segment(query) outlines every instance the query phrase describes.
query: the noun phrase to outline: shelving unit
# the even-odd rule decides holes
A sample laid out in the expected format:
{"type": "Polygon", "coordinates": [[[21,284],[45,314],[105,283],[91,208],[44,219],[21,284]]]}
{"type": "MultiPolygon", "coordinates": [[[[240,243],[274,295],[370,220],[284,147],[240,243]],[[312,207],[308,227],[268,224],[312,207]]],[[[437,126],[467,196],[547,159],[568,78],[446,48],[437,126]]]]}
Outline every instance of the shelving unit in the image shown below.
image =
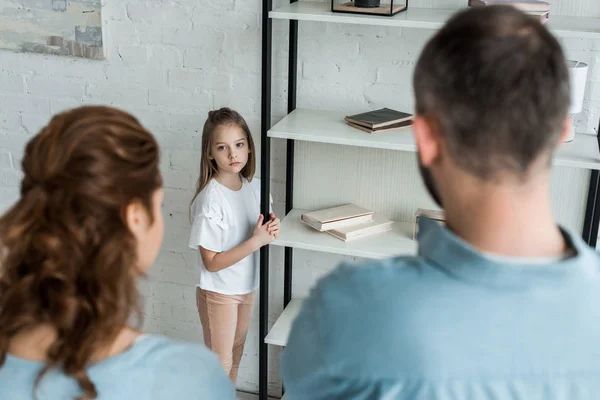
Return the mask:
{"type": "MultiPolygon", "coordinates": [[[[309,21],[427,29],[439,29],[456,10],[410,8],[394,17],[342,14],[330,12],[330,3],[294,2],[273,10],[271,0],[263,0],[262,38],[261,163],[261,212],[268,214],[270,187],[270,138],[287,139],[286,200],[286,215],[282,220],[281,235],[272,245],[285,247],[284,274],[284,310],[270,330],[268,316],[269,270],[269,246],[261,248],[259,347],[259,399],[267,400],[268,345],[285,346],[293,322],[301,308],[302,299],[292,298],[292,248],[376,259],[399,255],[411,255],[416,253],[417,243],[412,240],[412,222],[396,222],[392,231],[353,242],[345,243],[326,234],[313,231],[299,221],[303,210],[293,208],[294,154],[294,141],[312,142],[409,152],[417,152],[411,129],[370,135],[347,126],[343,121],[344,113],[296,108],[298,21],[309,21]],[[272,19],[290,20],[288,77],[288,115],[271,128],[271,93],[272,19]]],[[[553,158],[553,165],[592,170],[589,187],[583,231],[584,241],[595,247],[600,219],[600,143],[597,135],[577,134],[574,141],[560,146],[553,158]]],[[[600,18],[578,17],[565,17],[553,15],[547,25],[557,36],[600,39],[600,18]]]]}
{"type": "MultiPolygon", "coordinates": [[[[358,15],[334,13],[330,9],[330,3],[312,2],[294,2],[269,12],[269,17],[275,19],[324,22],[396,27],[431,29],[439,29],[457,10],[423,8],[411,8],[392,17],[384,17],[369,15],[358,15]]],[[[552,15],[547,24],[555,34],[564,37],[570,37],[600,39],[600,18],[571,17],[556,15],[552,15]]]]}

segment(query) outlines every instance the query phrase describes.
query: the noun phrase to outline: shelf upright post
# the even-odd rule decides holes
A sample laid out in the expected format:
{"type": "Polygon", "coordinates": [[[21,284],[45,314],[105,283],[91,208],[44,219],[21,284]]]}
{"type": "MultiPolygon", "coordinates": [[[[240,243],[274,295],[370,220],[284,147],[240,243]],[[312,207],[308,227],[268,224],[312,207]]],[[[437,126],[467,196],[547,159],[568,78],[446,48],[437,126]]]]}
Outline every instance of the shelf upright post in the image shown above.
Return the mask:
{"type": "MultiPolygon", "coordinates": [[[[298,44],[298,20],[290,20],[289,25],[288,69],[288,114],[296,109],[297,89],[298,44]]],[[[286,216],[293,208],[294,152],[295,142],[291,139],[286,140],[286,189],[285,210],[286,216]]],[[[284,308],[288,305],[292,297],[292,273],[293,251],[292,247],[285,247],[284,254],[284,308]]],[[[291,4],[298,0],[290,0],[291,4]]]]}
{"type": "MultiPolygon", "coordinates": [[[[267,133],[271,125],[271,89],[272,67],[272,21],[268,15],[272,8],[272,0],[262,0],[262,62],[261,85],[261,212],[265,217],[265,224],[268,220],[270,201],[270,140],[267,133]]],[[[269,260],[269,246],[263,246],[260,250],[260,278],[259,303],[259,400],[267,400],[268,390],[268,346],[265,342],[268,331],[269,260]]]]}
{"type": "MultiPolygon", "coordinates": [[[[583,238],[588,245],[595,248],[597,243],[600,220],[600,171],[594,168],[591,173],[585,216],[583,230],[583,238]]],[[[598,149],[600,153],[600,121],[597,134],[598,138],[598,149]]]]}

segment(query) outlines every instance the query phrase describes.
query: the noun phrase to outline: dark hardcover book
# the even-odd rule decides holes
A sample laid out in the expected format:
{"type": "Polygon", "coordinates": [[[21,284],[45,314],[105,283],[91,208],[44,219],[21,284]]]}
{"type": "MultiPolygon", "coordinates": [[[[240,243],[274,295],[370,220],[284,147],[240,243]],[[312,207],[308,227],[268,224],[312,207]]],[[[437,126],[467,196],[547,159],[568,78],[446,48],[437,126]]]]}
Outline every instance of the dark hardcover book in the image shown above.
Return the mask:
{"type": "Polygon", "coordinates": [[[469,6],[475,6],[498,5],[511,5],[522,10],[526,12],[546,12],[550,10],[550,3],[545,1],[535,0],[469,0],[469,6]]]}
{"type": "Polygon", "coordinates": [[[345,121],[356,125],[360,125],[372,129],[381,128],[390,125],[397,124],[404,121],[412,120],[413,116],[412,114],[402,112],[387,108],[382,108],[382,109],[366,112],[345,117],[345,121]]]}
{"type": "Polygon", "coordinates": [[[371,129],[361,125],[355,124],[349,121],[346,121],[348,125],[355,128],[371,134],[380,132],[384,132],[394,130],[405,128],[413,125],[412,119],[406,120],[401,122],[388,125],[382,127],[376,128],[371,129]]]}

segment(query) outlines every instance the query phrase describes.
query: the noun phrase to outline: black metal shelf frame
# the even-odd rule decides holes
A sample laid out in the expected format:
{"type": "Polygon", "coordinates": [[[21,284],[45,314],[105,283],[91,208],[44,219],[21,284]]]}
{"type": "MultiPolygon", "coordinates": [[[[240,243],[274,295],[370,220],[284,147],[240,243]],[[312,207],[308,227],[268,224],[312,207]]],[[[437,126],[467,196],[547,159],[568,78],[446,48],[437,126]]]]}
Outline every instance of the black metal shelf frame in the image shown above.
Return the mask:
{"type": "MultiPolygon", "coordinates": [[[[262,215],[269,215],[270,182],[270,166],[271,156],[270,139],[267,133],[271,126],[272,66],[272,21],[269,17],[269,13],[272,9],[272,0],[262,0],[262,54],[261,97],[261,211],[262,215]]],[[[267,400],[268,386],[268,345],[265,341],[269,327],[268,301],[269,285],[269,246],[263,246],[260,251],[259,325],[259,400],[267,400]]],[[[600,171],[592,169],[590,179],[582,237],[590,246],[595,247],[597,242],[600,219],[600,171]]],[[[290,20],[289,24],[288,79],[288,114],[296,108],[297,88],[298,20],[290,20]]],[[[286,182],[285,213],[289,213],[293,207],[294,147],[294,140],[288,139],[286,146],[286,182]]],[[[292,297],[292,263],[293,249],[286,246],[284,258],[284,307],[288,305],[292,297]]],[[[600,122],[598,132],[598,146],[600,152],[600,122]]],[[[298,0],[291,0],[291,4],[298,0]]]]}

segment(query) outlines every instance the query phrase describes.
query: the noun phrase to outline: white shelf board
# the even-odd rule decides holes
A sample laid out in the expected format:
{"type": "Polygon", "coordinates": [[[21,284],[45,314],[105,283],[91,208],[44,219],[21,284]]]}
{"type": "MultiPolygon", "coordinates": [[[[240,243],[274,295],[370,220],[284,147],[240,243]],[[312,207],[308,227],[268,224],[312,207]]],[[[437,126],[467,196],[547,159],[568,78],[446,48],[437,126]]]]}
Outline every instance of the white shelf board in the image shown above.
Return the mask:
{"type": "MultiPolygon", "coordinates": [[[[331,12],[331,2],[305,2],[301,1],[282,6],[270,12],[269,17],[275,19],[326,22],[384,26],[429,29],[439,29],[458,9],[411,8],[392,17],[331,12]]],[[[600,38],[600,18],[580,17],[568,17],[551,15],[548,26],[557,35],[568,37],[591,38],[600,38]]]]}
{"type": "Polygon", "coordinates": [[[412,239],[413,224],[409,222],[395,222],[391,231],[386,232],[348,242],[340,240],[324,232],[319,232],[302,223],[300,219],[302,213],[308,212],[305,210],[293,209],[281,222],[280,237],[271,243],[273,245],[338,254],[374,259],[380,259],[400,255],[414,255],[417,251],[417,242],[412,239]]]}
{"type": "MultiPolygon", "coordinates": [[[[369,134],[347,125],[343,120],[346,114],[341,112],[304,109],[295,109],[267,132],[269,137],[315,142],[404,151],[416,152],[416,146],[411,128],[405,128],[401,130],[369,134]]],[[[555,153],[553,161],[553,165],[589,169],[600,169],[600,153],[598,149],[597,136],[588,134],[577,134],[573,142],[561,144],[555,153]]]]}
{"type": "Polygon", "coordinates": [[[337,144],[405,151],[417,151],[411,128],[406,128],[396,131],[381,132],[376,134],[370,134],[347,125],[344,121],[345,113],[319,110],[301,109],[296,109],[268,131],[268,136],[272,137],[305,141],[337,144]]]}
{"type": "Polygon", "coordinates": [[[560,144],[553,157],[553,165],[589,169],[600,169],[600,154],[598,146],[598,139],[596,134],[576,134],[574,140],[570,142],[560,144]]]}
{"type": "Polygon", "coordinates": [[[292,323],[299,313],[302,305],[302,299],[297,298],[293,298],[281,314],[269,332],[265,339],[265,343],[280,346],[286,346],[292,323]]]}

